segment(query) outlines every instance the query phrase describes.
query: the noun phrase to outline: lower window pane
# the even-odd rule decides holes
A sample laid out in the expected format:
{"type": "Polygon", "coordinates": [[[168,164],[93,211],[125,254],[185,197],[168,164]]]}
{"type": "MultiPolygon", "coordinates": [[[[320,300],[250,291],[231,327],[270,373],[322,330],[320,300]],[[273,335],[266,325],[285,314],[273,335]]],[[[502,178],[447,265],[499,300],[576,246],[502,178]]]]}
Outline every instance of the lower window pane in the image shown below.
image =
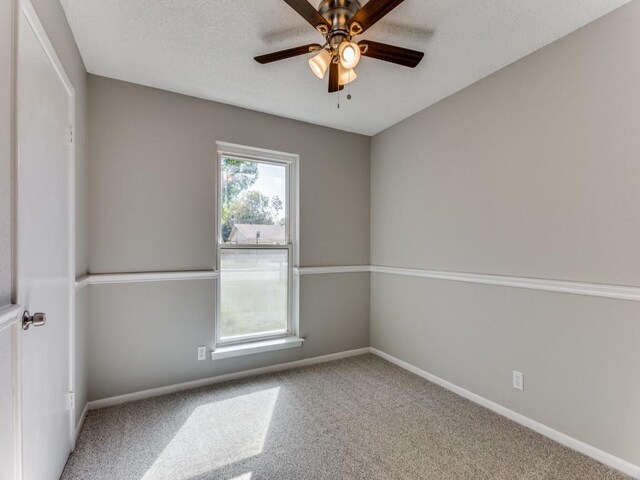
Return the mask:
{"type": "Polygon", "coordinates": [[[287,330],[288,306],[288,250],[264,249],[222,249],[220,271],[220,316],[219,335],[221,340],[226,341],[232,340],[236,337],[283,332],[287,330]]]}

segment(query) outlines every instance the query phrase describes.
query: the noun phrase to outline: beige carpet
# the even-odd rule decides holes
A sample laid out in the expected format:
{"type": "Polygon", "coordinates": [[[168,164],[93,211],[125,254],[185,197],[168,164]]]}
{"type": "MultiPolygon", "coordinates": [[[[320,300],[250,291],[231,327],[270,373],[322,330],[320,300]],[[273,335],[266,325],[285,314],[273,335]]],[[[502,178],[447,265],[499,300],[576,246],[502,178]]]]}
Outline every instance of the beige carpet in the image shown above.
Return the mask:
{"type": "Polygon", "coordinates": [[[372,355],[365,355],[340,361],[237,381],[90,412],[83,427],[77,448],[68,461],[62,479],[190,480],[203,479],[245,480],[335,479],[621,479],[625,476],[372,355]]]}

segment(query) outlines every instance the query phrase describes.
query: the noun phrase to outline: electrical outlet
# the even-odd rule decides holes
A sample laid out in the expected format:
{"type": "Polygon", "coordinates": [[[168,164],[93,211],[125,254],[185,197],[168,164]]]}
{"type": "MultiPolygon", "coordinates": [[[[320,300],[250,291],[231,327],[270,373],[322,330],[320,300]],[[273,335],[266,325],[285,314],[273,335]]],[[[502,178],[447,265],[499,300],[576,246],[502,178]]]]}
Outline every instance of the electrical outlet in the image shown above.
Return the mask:
{"type": "Polygon", "coordinates": [[[524,376],[522,372],[519,372],[514,370],[513,373],[513,388],[519,390],[523,391],[524,389],[524,376]]]}
{"type": "Polygon", "coordinates": [[[206,346],[202,346],[198,347],[198,361],[202,361],[206,359],[206,346]]]}

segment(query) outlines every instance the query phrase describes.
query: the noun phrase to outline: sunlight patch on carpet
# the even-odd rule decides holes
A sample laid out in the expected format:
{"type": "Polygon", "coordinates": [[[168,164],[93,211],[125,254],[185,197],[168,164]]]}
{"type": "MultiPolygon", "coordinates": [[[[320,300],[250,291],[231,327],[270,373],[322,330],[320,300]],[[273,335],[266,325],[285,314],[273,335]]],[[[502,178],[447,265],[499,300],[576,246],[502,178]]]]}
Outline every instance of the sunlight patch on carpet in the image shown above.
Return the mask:
{"type": "MultiPolygon", "coordinates": [[[[196,408],[145,474],[142,480],[185,480],[194,476],[209,472],[262,453],[279,392],[279,387],[276,387],[200,406],[196,408]]],[[[237,480],[250,480],[251,473],[239,476],[237,480]]]]}

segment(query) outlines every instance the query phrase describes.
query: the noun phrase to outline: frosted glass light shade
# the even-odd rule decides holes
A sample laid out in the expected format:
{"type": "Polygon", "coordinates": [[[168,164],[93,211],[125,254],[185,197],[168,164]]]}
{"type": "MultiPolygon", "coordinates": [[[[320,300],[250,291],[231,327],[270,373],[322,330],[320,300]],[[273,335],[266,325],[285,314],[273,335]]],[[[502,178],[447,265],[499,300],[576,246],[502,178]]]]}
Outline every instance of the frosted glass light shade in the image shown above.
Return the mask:
{"type": "Polygon", "coordinates": [[[331,55],[329,51],[323,48],[319,53],[310,59],[309,60],[309,65],[312,71],[319,79],[323,79],[330,64],[331,60],[331,55]]]}
{"type": "Polygon", "coordinates": [[[353,69],[359,63],[361,54],[360,48],[356,43],[350,42],[345,41],[340,44],[339,49],[339,57],[341,65],[346,69],[353,69]]]}
{"type": "Polygon", "coordinates": [[[355,70],[351,69],[346,69],[339,64],[339,85],[341,86],[345,85],[354,81],[357,77],[355,70]]]}

